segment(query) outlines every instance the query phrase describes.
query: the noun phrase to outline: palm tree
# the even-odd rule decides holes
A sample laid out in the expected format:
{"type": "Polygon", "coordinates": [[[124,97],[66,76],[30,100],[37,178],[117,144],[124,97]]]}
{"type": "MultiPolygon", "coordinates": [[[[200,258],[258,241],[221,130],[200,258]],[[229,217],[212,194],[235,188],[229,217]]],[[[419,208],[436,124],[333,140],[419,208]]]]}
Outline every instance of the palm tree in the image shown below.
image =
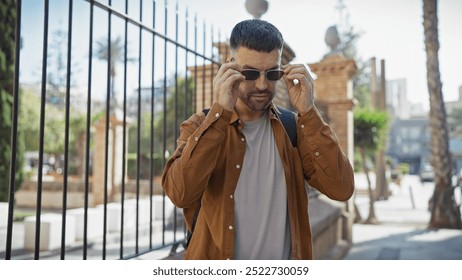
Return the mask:
{"type": "Polygon", "coordinates": [[[438,29],[437,0],[423,0],[423,22],[425,37],[425,44],[427,60],[427,83],[430,101],[430,120],[431,142],[431,164],[435,172],[435,189],[429,203],[429,208],[431,212],[431,216],[429,224],[429,228],[461,228],[461,218],[460,211],[454,200],[454,189],[451,185],[451,175],[452,169],[451,162],[451,155],[449,152],[449,141],[445,107],[443,97],[439,66],[438,52],[439,48],[438,29]]]}
{"type": "Polygon", "coordinates": [[[97,46],[96,53],[98,59],[106,61],[110,64],[110,76],[111,78],[110,87],[111,103],[116,102],[114,85],[116,73],[116,66],[118,62],[124,62],[125,44],[120,36],[112,40],[108,45],[108,38],[103,38],[96,42],[97,46]]]}

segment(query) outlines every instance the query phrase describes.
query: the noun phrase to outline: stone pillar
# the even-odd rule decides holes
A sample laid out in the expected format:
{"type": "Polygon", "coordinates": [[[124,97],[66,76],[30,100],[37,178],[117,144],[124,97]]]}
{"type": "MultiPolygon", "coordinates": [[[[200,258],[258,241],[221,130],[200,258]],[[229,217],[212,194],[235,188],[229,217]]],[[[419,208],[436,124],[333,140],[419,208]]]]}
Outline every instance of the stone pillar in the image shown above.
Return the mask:
{"type": "Polygon", "coordinates": [[[352,60],[347,59],[342,56],[335,55],[333,56],[328,56],[318,63],[309,64],[310,69],[315,73],[317,77],[314,83],[315,90],[314,92],[316,102],[322,103],[326,109],[325,115],[327,116],[330,127],[334,130],[338,137],[340,145],[353,164],[353,157],[354,153],[353,148],[353,115],[352,110],[354,106],[353,96],[352,77],[357,71],[356,63],[352,60]]]}
{"type": "Polygon", "coordinates": [[[119,120],[113,115],[111,115],[109,123],[108,137],[109,143],[106,143],[106,119],[102,118],[99,122],[95,124],[95,153],[93,159],[93,177],[92,192],[94,199],[94,204],[96,205],[104,203],[105,177],[105,167],[106,145],[108,145],[108,159],[107,182],[107,186],[108,202],[114,199],[117,191],[119,191],[122,181],[122,172],[127,172],[122,170],[123,148],[123,121],[119,120]]]}
{"type": "MultiPolygon", "coordinates": [[[[315,91],[314,90],[316,104],[321,103],[324,110],[323,114],[330,126],[335,132],[338,138],[340,146],[349,158],[353,166],[354,160],[353,110],[354,105],[352,81],[352,77],[357,72],[357,67],[354,61],[339,55],[326,56],[320,63],[309,64],[310,69],[315,73],[317,77],[314,83],[315,91]]],[[[352,242],[352,227],[354,220],[354,208],[353,201],[351,198],[345,205],[345,213],[341,228],[341,235],[343,239],[350,243],[352,242]]]]}

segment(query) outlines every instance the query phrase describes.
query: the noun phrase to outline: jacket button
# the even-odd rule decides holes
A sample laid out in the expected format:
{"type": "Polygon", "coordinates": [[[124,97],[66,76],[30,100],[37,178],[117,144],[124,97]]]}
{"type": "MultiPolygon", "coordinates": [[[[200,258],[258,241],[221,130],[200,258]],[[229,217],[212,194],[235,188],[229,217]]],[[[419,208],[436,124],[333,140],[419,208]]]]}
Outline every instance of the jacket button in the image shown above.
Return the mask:
{"type": "Polygon", "coordinates": [[[229,227],[229,230],[233,230],[233,226],[231,224],[229,227]]]}
{"type": "Polygon", "coordinates": [[[237,169],[240,169],[241,166],[238,164],[236,166],[237,169]]]}
{"type": "Polygon", "coordinates": [[[219,113],[216,113],[215,116],[216,117],[218,118],[220,115],[219,113]]]}
{"type": "Polygon", "coordinates": [[[319,152],[315,152],[315,156],[319,156],[321,154],[319,152]]]}

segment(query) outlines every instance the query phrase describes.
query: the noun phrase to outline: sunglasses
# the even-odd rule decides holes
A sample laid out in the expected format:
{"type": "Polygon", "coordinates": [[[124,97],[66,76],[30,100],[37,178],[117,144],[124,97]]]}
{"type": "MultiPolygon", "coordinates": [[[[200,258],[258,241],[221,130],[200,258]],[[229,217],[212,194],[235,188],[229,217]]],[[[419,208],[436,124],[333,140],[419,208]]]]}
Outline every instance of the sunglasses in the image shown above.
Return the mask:
{"type": "MultiPolygon", "coordinates": [[[[252,69],[245,69],[241,71],[241,74],[245,76],[245,80],[249,80],[251,81],[256,80],[260,77],[261,73],[260,71],[252,69]]],[[[285,73],[281,70],[273,69],[274,70],[269,70],[265,72],[264,71],[266,78],[270,81],[276,81],[280,79],[283,75],[285,73]]]]}

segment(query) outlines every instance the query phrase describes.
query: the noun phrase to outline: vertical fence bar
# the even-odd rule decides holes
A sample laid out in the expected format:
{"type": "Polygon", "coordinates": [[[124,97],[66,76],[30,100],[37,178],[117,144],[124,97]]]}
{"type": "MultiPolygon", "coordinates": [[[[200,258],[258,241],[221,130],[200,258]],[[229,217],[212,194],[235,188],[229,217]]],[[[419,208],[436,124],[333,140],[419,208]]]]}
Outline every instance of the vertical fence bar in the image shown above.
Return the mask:
{"type": "MultiPolygon", "coordinates": [[[[155,104],[155,39],[156,35],[152,33],[152,50],[151,73],[151,111],[150,134],[150,182],[149,180],[150,188],[150,196],[149,235],[149,248],[152,249],[153,247],[152,239],[153,231],[153,196],[153,184],[155,175],[154,164],[154,121],[155,112],[154,108],[155,104]]],[[[155,24],[156,17],[156,3],[157,2],[153,1],[153,10],[152,27],[155,31],[156,23],[155,24]]]]}
{"type": "Polygon", "coordinates": [[[206,105],[205,104],[205,95],[206,77],[206,65],[207,67],[206,60],[206,24],[204,20],[203,25],[203,56],[202,75],[202,108],[200,109],[204,109],[206,105]]]}
{"type": "MultiPolygon", "coordinates": [[[[142,100],[141,91],[141,75],[142,71],[141,69],[142,61],[141,56],[142,58],[142,28],[140,25],[139,32],[139,45],[138,68],[138,113],[138,119],[137,138],[138,142],[137,143],[137,167],[136,190],[136,213],[135,246],[135,253],[138,254],[139,246],[139,207],[140,185],[140,177],[141,171],[140,173],[141,163],[141,120],[142,116],[141,111],[141,98],[142,100]]],[[[139,21],[142,22],[142,0],[140,0],[140,16],[139,21]]]]}
{"type": "MultiPolygon", "coordinates": [[[[178,86],[178,53],[179,47],[177,43],[175,46],[175,75],[174,73],[175,81],[175,87],[174,108],[175,112],[174,117],[174,130],[175,140],[178,138],[178,133],[177,129],[178,123],[178,101],[179,97],[178,86]]],[[[179,38],[179,20],[178,1],[176,5],[175,26],[175,41],[178,42],[179,38]]],[[[176,147],[176,143],[175,141],[174,147],[175,149],[176,147]]]]}
{"type": "MultiPolygon", "coordinates": [[[[164,70],[163,91],[164,89],[163,96],[163,152],[162,156],[163,158],[163,167],[166,163],[166,154],[167,150],[166,145],[167,138],[166,134],[167,130],[167,45],[168,17],[167,0],[165,0],[164,15],[165,13],[164,20],[164,35],[166,36],[164,40],[164,70]]],[[[162,245],[165,245],[165,232],[166,228],[165,221],[165,192],[163,192],[163,203],[162,210],[163,208],[162,221],[162,245]]]]}
{"type": "MultiPolygon", "coordinates": [[[[108,156],[109,152],[108,148],[109,142],[110,116],[111,106],[111,98],[113,97],[111,93],[112,89],[111,84],[111,71],[112,63],[111,58],[112,56],[111,51],[112,53],[111,24],[111,15],[112,13],[110,9],[108,12],[108,48],[107,61],[108,59],[107,68],[107,85],[106,108],[106,119],[105,150],[105,163],[104,186],[104,207],[103,238],[103,242],[102,259],[105,260],[106,258],[107,227],[107,214],[108,192],[108,156]]],[[[113,5],[112,4],[112,0],[109,0],[109,6],[113,5]]]]}
{"type": "Polygon", "coordinates": [[[198,36],[197,19],[197,15],[196,13],[194,20],[194,92],[193,96],[194,104],[194,112],[197,112],[197,101],[198,77],[198,59],[197,61],[198,55],[198,36]]]}
{"type": "MultiPolygon", "coordinates": [[[[213,47],[214,39],[214,29],[212,24],[211,29],[211,44],[210,49],[211,47],[211,52],[210,56],[212,60],[210,64],[211,69],[210,70],[210,75],[211,81],[213,81],[214,73],[214,69],[215,65],[213,61],[213,57],[214,45],[213,47]]],[[[213,102],[213,82],[211,82],[210,85],[210,107],[212,106],[213,102]]]]}
{"type": "MultiPolygon", "coordinates": [[[[189,116],[190,113],[189,110],[190,103],[188,101],[190,93],[189,90],[188,68],[188,60],[189,50],[188,52],[189,44],[189,15],[188,10],[186,10],[185,19],[185,44],[186,48],[185,53],[185,86],[184,91],[185,89],[184,108],[185,108],[184,113],[183,119],[186,120],[189,116]]],[[[186,234],[186,224],[184,220],[182,224],[183,226],[183,236],[187,235],[186,234]]],[[[176,219],[176,214],[175,216],[175,221],[176,219]]]]}
{"type": "Polygon", "coordinates": [[[88,74],[87,102],[86,138],[85,163],[85,186],[84,209],[84,222],[83,245],[83,259],[86,260],[87,258],[87,252],[88,238],[87,234],[88,230],[88,221],[89,193],[90,159],[90,147],[91,125],[91,113],[92,91],[92,72],[93,50],[93,33],[94,5],[93,1],[90,1],[90,8],[89,39],[88,74]]]}
{"type": "Polygon", "coordinates": [[[72,20],[73,0],[69,0],[68,30],[67,62],[66,85],[66,100],[65,123],[64,156],[64,162],[63,185],[63,198],[62,215],[61,248],[61,258],[63,261],[65,257],[66,239],[66,220],[67,202],[68,180],[68,172],[69,150],[69,129],[70,107],[70,87],[71,67],[72,25],[72,20]]]}
{"type": "MultiPolygon", "coordinates": [[[[178,75],[178,54],[179,46],[180,45],[176,44],[175,49],[175,98],[174,102],[175,103],[174,130],[175,139],[174,144],[174,149],[176,149],[176,140],[178,137],[178,106],[179,98],[178,75]]],[[[177,0],[176,6],[175,29],[175,40],[178,44],[179,36],[179,11],[178,2],[177,0]]],[[[173,239],[175,243],[176,241],[177,222],[176,219],[177,209],[175,206],[173,212],[174,212],[173,229],[173,239]]]]}
{"type": "MultiPolygon", "coordinates": [[[[225,59],[230,58],[230,47],[228,42],[227,44],[224,40],[225,44],[225,56],[223,60],[222,58],[222,61],[226,61],[225,59]]],[[[226,36],[225,39],[226,41],[226,36]]]]}
{"type": "Polygon", "coordinates": [[[11,157],[9,185],[8,213],[7,230],[6,245],[5,260],[10,260],[12,252],[12,238],[14,214],[14,205],[16,178],[17,141],[18,127],[19,103],[19,79],[20,53],[21,45],[20,41],[21,35],[21,15],[22,1],[18,0],[16,2],[16,13],[15,44],[15,64],[13,88],[13,105],[12,124],[11,147],[11,157]]]}
{"type": "Polygon", "coordinates": [[[221,30],[218,30],[218,34],[217,47],[218,51],[217,58],[216,60],[221,62],[222,61],[224,60],[221,57],[221,51],[222,41],[221,34],[221,30]]]}
{"type": "MultiPolygon", "coordinates": [[[[179,46],[177,43],[175,46],[175,75],[174,73],[175,81],[175,94],[174,105],[175,109],[174,120],[174,130],[175,140],[178,138],[178,133],[177,129],[178,123],[178,103],[179,99],[178,78],[178,62],[179,64],[178,57],[179,46]]],[[[175,27],[175,40],[178,44],[179,36],[179,11],[178,2],[177,0],[176,6],[175,27]]],[[[174,147],[175,149],[176,147],[176,143],[175,141],[174,147]]]]}
{"type": "Polygon", "coordinates": [[[188,118],[190,114],[189,110],[188,110],[190,105],[189,102],[189,87],[188,66],[188,60],[189,50],[188,52],[189,46],[189,15],[188,10],[186,10],[185,17],[185,48],[186,46],[185,55],[185,94],[184,105],[185,109],[183,118],[186,119],[188,118]]]}
{"type": "MultiPolygon", "coordinates": [[[[122,162],[121,203],[121,212],[120,243],[119,256],[122,260],[124,251],[124,215],[125,213],[124,208],[125,192],[126,162],[126,157],[127,141],[126,137],[127,127],[127,76],[128,52],[128,18],[125,19],[124,36],[124,71],[123,106],[123,133],[122,162]]],[[[128,16],[128,0],[125,0],[125,12],[128,16]]]]}
{"type": "Polygon", "coordinates": [[[40,249],[40,239],[41,217],[42,191],[43,167],[44,139],[45,115],[46,92],[47,74],[48,41],[48,31],[49,9],[49,0],[44,0],[44,26],[43,45],[42,68],[41,95],[40,127],[39,145],[38,184],[37,188],[36,217],[35,240],[35,246],[34,259],[37,260],[39,259],[40,249]]]}

